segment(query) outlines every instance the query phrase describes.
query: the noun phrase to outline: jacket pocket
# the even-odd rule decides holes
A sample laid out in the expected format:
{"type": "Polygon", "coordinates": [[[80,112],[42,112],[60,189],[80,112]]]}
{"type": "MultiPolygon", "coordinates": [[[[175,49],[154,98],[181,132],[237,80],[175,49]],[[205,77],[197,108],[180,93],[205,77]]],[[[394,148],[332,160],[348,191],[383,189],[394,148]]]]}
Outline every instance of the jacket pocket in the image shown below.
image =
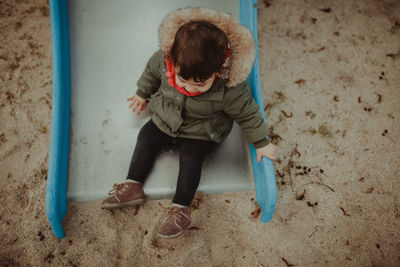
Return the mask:
{"type": "Polygon", "coordinates": [[[233,126],[233,122],[229,117],[224,114],[221,115],[214,119],[210,120],[210,124],[213,131],[221,140],[225,139],[229,134],[231,131],[233,126]]]}
{"type": "Polygon", "coordinates": [[[181,114],[181,110],[178,104],[171,100],[164,97],[162,92],[160,91],[153,95],[149,103],[149,106],[153,113],[157,115],[171,130],[173,132],[177,132],[183,121],[181,114]]]}
{"type": "Polygon", "coordinates": [[[203,125],[208,138],[211,139],[211,140],[219,143],[221,141],[221,137],[217,130],[216,129],[213,125],[210,120],[204,120],[203,125]]]}

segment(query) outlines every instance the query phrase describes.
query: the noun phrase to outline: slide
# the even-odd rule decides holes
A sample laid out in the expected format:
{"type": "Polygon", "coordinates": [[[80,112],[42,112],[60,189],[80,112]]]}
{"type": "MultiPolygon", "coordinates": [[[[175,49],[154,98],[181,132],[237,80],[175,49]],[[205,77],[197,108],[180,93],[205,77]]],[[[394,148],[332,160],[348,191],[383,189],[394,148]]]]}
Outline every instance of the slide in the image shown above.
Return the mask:
{"type": "MultiPolygon", "coordinates": [[[[147,110],[139,116],[129,111],[126,99],[136,92],[136,82],[143,70],[148,59],[158,48],[158,27],[166,14],[179,8],[189,6],[210,8],[229,13],[252,32],[257,44],[257,0],[186,1],[180,0],[161,1],[157,0],[144,1],[138,6],[137,1],[121,0],[112,2],[105,0],[50,0],[51,33],[52,39],[52,70],[53,76],[51,137],[46,199],[47,214],[51,228],[56,236],[60,238],[65,237],[62,221],[67,212],[67,201],[87,201],[104,199],[114,183],[119,183],[125,180],[139,129],[151,118],[151,112],[147,110]]],[[[221,145],[218,150],[207,158],[198,190],[209,194],[256,189],[256,198],[262,210],[261,222],[267,222],[271,220],[275,208],[277,191],[272,161],[265,158],[261,163],[257,162],[255,149],[244,140],[239,128],[236,124],[230,135],[221,145]]],[[[178,172],[178,151],[166,151],[158,159],[144,186],[144,190],[149,199],[172,198],[175,191],[178,172]]],[[[262,100],[258,56],[257,52],[254,66],[247,82],[257,103],[264,115],[262,100]]]]}

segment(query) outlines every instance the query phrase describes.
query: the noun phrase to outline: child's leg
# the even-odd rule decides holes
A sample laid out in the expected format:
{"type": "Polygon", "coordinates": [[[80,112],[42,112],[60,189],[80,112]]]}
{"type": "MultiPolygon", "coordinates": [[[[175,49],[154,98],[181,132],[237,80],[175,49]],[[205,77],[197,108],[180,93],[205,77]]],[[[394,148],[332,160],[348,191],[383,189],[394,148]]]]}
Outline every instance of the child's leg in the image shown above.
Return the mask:
{"type": "Polygon", "coordinates": [[[190,226],[191,220],[190,214],[191,212],[189,206],[193,198],[198,186],[200,180],[202,164],[206,155],[210,153],[218,144],[216,142],[188,139],[179,139],[180,143],[180,159],[179,174],[175,196],[172,202],[172,206],[158,231],[158,237],[171,238],[179,236],[186,229],[190,226]]]}
{"type": "Polygon", "coordinates": [[[156,156],[157,156],[161,149],[172,145],[172,137],[159,130],[157,126],[151,120],[143,126],[139,133],[136,146],[132,157],[128,173],[127,178],[133,180],[143,183],[147,177],[151,169],[154,164],[156,156]]]}
{"type": "Polygon", "coordinates": [[[127,178],[129,179],[126,183],[120,184],[114,184],[113,188],[108,193],[110,196],[102,201],[101,208],[105,208],[109,209],[122,207],[125,206],[132,206],[144,203],[146,198],[141,184],[144,182],[153,164],[158,153],[162,148],[171,143],[173,139],[159,130],[151,120],[143,126],[139,133],[137,142],[131,162],[127,178]],[[138,183],[132,183],[131,179],[140,182],[138,183]]]}
{"type": "Polygon", "coordinates": [[[211,141],[188,139],[180,139],[180,157],[179,174],[177,184],[176,192],[174,197],[172,201],[173,204],[178,204],[184,206],[189,206],[199,185],[201,174],[202,164],[206,156],[217,147],[217,143],[211,141]]]}

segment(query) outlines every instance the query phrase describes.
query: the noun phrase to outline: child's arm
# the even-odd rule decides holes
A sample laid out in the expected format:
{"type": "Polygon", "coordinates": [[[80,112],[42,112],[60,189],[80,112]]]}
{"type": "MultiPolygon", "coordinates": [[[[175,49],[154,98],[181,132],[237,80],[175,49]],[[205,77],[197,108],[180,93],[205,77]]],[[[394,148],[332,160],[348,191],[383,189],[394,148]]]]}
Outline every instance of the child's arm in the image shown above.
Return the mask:
{"type": "Polygon", "coordinates": [[[161,50],[156,51],[149,60],[142,74],[137,83],[138,89],[135,94],[143,99],[148,99],[153,93],[159,89],[161,82],[161,74],[159,70],[162,57],[164,57],[164,52],[161,50]]]}
{"type": "Polygon", "coordinates": [[[225,104],[224,111],[234,120],[239,124],[246,138],[249,142],[254,144],[257,152],[257,158],[260,162],[263,155],[273,160],[275,159],[275,155],[276,145],[270,144],[266,137],[269,135],[268,130],[258,106],[254,100],[245,81],[236,86],[226,89],[225,104]]]}
{"type": "Polygon", "coordinates": [[[135,95],[127,99],[128,103],[130,100],[129,108],[131,108],[133,112],[136,112],[138,116],[147,106],[147,99],[160,87],[161,81],[161,75],[159,71],[160,64],[161,58],[165,54],[160,50],[156,51],[149,60],[142,74],[137,83],[138,89],[135,95]]]}

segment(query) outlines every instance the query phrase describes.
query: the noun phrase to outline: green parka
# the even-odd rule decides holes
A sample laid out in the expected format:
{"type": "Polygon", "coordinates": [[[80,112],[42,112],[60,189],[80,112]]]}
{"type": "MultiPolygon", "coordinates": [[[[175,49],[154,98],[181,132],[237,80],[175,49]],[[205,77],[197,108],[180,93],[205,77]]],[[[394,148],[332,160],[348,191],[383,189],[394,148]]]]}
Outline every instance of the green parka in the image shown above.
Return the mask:
{"type": "Polygon", "coordinates": [[[202,8],[184,8],[173,12],[166,16],[159,28],[160,42],[161,49],[154,53],[150,59],[137,83],[138,87],[136,94],[141,97],[148,100],[148,105],[153,113],[152,120],[160,130],[173,137],[179,137],[214,141],[219,143],[225,139],[231,131],[234,120],[238,123],[248,142],[254,143],[255,148],[259,148],[269,144],[266,138],[268,134],[267,127],[245,81],[254,60],[254,55],[248,53],[249,47],[243,47],[247,41],[254,46],[253,40],[247,29],[240,25],[229,15],[214,10],[202,8]],[[173,38],[180,25],[196,16],[200,19],[207,19],[224,30],[230,42],[232,53],[231,63],[225,74],[229,72],[225,79],[217,78],[211,88],[203,94],[195,96],[187,96],[182,94],[168,84],[167,71],[165,53],[172,43],[168,38],[173,38]],[[236,28],[236,32],[227,31],[219,25],[227,20],[236,28]],[[239,73],[238,77],[232,79],[237,67],[248,73],[239,73]],[[239,60],[245,58],[241,64],[235,64],[235,60],[239,60]],[[235,37],[230,39],[230,35],[238,36],[242,32],[242,38],[235,37]],[[244,49],[248,57],[239,54],[244,49]],[[178,19],[179,23],[172,23],[178,19]],[[242,44],[235,44],[241,40],[242,44]]]}

